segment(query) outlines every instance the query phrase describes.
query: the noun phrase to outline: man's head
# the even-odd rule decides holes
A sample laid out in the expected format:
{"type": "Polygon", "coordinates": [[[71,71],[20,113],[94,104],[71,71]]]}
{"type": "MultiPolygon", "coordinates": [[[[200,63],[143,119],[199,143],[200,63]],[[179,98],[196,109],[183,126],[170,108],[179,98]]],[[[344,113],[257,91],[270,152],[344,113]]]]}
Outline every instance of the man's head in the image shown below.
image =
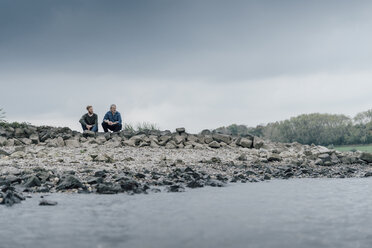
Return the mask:
{"type": "Polygon", "coordinates": [[[110,107],[110,111],[113,113],[117,112],[116,111],[116,105],[114,104],[113,103],[110,107]]]}
{"type": "Polygon", "coordinates": [[[89,114],[93,114],[93,107],[90,105],[89,104],[86,108],[89,114]]]}

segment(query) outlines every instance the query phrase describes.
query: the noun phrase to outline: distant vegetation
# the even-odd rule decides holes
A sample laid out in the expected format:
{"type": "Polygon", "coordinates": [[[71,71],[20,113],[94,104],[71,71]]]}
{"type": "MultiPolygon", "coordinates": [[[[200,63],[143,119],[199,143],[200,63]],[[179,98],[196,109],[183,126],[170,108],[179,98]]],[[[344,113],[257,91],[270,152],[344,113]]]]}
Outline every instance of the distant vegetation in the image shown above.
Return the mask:
{"type": "Polygon", "coordinates": [[[266,125],[262,125],[252,128],[242,125],[238,125],[234,124],[226,127],[217,128],[215,131],[223,133],[231,134],[240,136],[250,134],[279,142],[298,142],[303,144],[332,145],[336,146],[343,145],[364,144],[368,144],[372,143],[372,109],[358,114],[353,118],[343,115],[314,113],[312,114],[305,114],[294,117],[287,120],[270,123],[266,125]]]}

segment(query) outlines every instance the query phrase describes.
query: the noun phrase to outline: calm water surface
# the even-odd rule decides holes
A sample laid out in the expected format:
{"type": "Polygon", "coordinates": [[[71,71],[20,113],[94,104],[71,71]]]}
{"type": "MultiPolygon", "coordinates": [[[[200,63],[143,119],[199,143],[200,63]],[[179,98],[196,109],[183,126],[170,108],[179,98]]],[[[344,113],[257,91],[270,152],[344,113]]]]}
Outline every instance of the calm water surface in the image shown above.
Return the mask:
{"type": "Polygon", "coordinates": [[[286,248],[297,247],[365,247],[372,248],[372,178],[370,179],[301,179],[250,184],[236,184],[223,188],[206,188],[188,191],[184,193],[164,193],[132,196],[124,195],[80,195],[58,194],[50,195],[46,199],[58,201],[58,205],[53,207],[37,206],[41,195],[35,195],[21,204],[11,207],[0,207],[0,248],[27,247],[87,247],[91,248],[120,247],[162,247],[182,248],[215,247],[281,247],[286,248]]]}

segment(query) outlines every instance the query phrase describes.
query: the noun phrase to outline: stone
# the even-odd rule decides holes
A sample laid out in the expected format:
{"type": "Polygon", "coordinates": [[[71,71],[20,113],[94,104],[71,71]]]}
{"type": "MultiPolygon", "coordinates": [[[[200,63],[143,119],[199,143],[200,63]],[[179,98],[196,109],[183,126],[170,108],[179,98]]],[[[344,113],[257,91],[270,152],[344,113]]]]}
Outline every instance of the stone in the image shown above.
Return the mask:
{"type": "Polygon", "coordinates": [[[176,132],[180,135],[183,133],[185,133],[185,128],[183,127],[179,128],[176,128],[176,132]]]}
{"type": "Polygon", "coordinates": [[[254,137],[253,142],[253,148],[258,149],[262,148],[264,145],[265,144],[263,139],[262,139],[258,137],[254,137]]]}
{"type": "Polygon", "coordinates": [[[167,143],[167,142],[171,140],[171,136],[169,135],[162,135],[164,136],[160,136],[158,140],[159,140],[159,143],[157,143],[161,146],[165,146],[167,143]]]}
{"type": "Polygon", "coordinates": [[[204,141],[207,145],[208,144],[210,143],[214,141],[213,140],[212,136],[208,135],[204,137],[204,141]]]}
{"type": "Polygon", "coordinates": [[[253,141],[247,138],[239,138],[238,140],[237,138],[236,144],[239,146],[246,148],[252,148],[253,142],[253,141]]]}
{"type": "Polygon", "coordinates": [[[22,138],[26,136],[25,135],[24,129],[20,128],[16,128],[14,132],[14,136],[18,138],[22,138]]]}
{"type": "Polygon", "coordinates": [[[15,140],[13,139],[8,139],[5,145],[8,146],[14,146],[15,144],[15,140]]]}
{"type": "Polygon", "coordinates": [[[84,188],[84,186],[81,182],[80,179],[73,175],[66,175],[61,181],[57,187],[55,188],[58,190],[64,190],[71,189],[84,188]]]}
{"type": "Polygon", "coordinates": [[[4,150],[2,149],[0,149],[0,155],[9,156],[10,154],[4,150]]]}
{"type": "Polygon", "coordinates": [[[360,159],[368,163],[372,163],[372,153],[363,152],[360,156],[359,159],[360,159]]]}
{"type": "Polygon", "coordinates": [[[44,199],[39,202],[39,206],[56,206],[58,203],[59,202],[47,200],[44,199]]]}
{"type": "Polygon", "coordinates": [[[21,141],[24,145],[31,145],[32,143],[32,141],[30,139],[26,138],[22,138],[21,141]]]}
{"type": "Polygon", "coordinates": [[[56,142],[58,147],[62,147],[65,146],[65,142],[63,138],[62,137],[58,137],[57,139],[56,137],[56,142]]]}
{"type": "Polygon", "coordinates": [[[120,185],[116,183],[101,183],[97,185],[97,193],[102,194],[115,194],[119,193],[122,189],[120,185]]]}
{"type": "Polygon", "coordinates": [[[7,143],[7,139],[4,137],[0,136],[0,146],[5,146],[7,143]]]}
{"type": "Polygon", "coordinates": [[[248,159],[247,160],[247,155],[243,153],[243,154],[240,155],[237,159],[237,160],[242,161],[247,161],[248,159]]]}
{"type": "Polygon", "coordinates": [[[33,145],[34,144],[39,144],[39,136],[36,134],[32,134],[31,136],[30,134],[30,139],[33,145]]]}
{"type": "Polygon", "coordinates": [[[169,149],[173,149],[177,148],[177,144],[172,140],[168,142],[165,146],[165,148],[169,149]]]}
{"type": "Polygon", "coordinates": [[[200,133],[202,136],[211,135],[211,131],[207,129],[204,130],[200,133]]]}
{"type": "Polygon", "coordinates": [[[318,159],[319,158],[324,162],[332,161],[331,160],[331,156],[329,154],[325,153],[323,154],[318,155],[318,159]]]}
{"type": "Polygon", "coordinates": [[[102,145],[108,140],[102,135],[98,136],[95,138],[96,143],[100,145],[102,145]]]}
{"type": "Polygon", "coordinates": [[[68,139],[70,140],[66,140],[65,143],[67,147],[75,148],[79,148],[80,146],[80,144],[78,140],[74,139],[68,139]]]}
{"type": "Polygon", "coordinates": [[[227,144],[230,144],[231,142],[231,136],[223,134],[216,133],[212,135],[213,140],[217,141],[218,142],[223,142],[227,144]]]}
{"type": "Polygon", "coordinates": [[[173,140],[177,143],[175,144],[180,144],[184,142],[185,142],[186,138],[185,136],[181,135],[175,135],[173,138],[173,140]]]}
{"type": "Polygon", "coordinates": [[[275,162],[280,161],[282,160],[279,154],[273,153],[272,153],[268,155],[267,160],[270,162],[275,162]]]}
{"type": "Polygon", "coordinates": [[[209,143],[209,147],[214,148],[220,148],[221,147],[220,143],[219,143],[216,141],[211,141],[213,142],[209,143]]]}
{"type": "Polygon", "coordinates": [[[31,188],[37,186],[37,187],[41,186],[41,182],[38,177],[34,176],[31,176],[23,186],[27,188],[31,188]]]}
{"type": "Polygon", "coordinates": [[[17,151],[13,153],[9,156],[12,158],[21,159],[26,158],[26,153],[22,151],[17,151]]]}
{"type": "Polygon", "coordinates": [[[87,138],[88,137],[95,137],[96,135],[96,133],[92,131],[86,130],[83,132],[83,137],[87,138]]]}
{"type": "Polygon", "coordinates": [[[123,141],[123,145],[133,147],[137,146],[136,145],[136,141],[134,140],[128,139],[130,140],[127,140],[123,141]]]}

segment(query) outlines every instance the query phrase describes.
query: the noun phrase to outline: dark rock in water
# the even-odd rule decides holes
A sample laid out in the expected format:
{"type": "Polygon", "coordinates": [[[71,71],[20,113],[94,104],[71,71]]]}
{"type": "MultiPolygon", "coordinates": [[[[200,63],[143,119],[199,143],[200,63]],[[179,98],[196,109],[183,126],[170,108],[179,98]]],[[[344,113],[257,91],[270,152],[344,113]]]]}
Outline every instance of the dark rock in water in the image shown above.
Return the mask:
{"type": "Polygon", "coordinates": [[[12,187],[5,186],[1,188],[0,193],[0,205],[2,204],[4,205],[11,206],[18,203],[26,199],[25,198],[21,193],[16,192],[14,188],[12,187]]]}
{"type": "Polygon", "coordinates": [[[81,182],[76,176],[72,175],[67,175],[61,182],[57,187],[56,189],[58,190],[75,189],[80,188],[84,188],[84,186],[81,182]]]}
{"type": "Polygon", "coordinates": [[[37,186],[41,186],[41,182],[38,177],[34,176],[31,176],[24,185],[24,187],[29,188],[37,186]]]}
{"type": "Polygon", "coordinates": [[[55,201],[51,201],[43,199],[43,200],[40,201],[39,205],[42,206],[54,206],[58,204],[59,203],[55,201]]]}
{"type": "Polygon", "coordinates": [[[199,180],[194,180],[196,181],[192,181],[187,184],[187,187],[192,188],[199,188],[204,187],[204,185],[203,181],[199,180]]]}
{"type": "Polygon", "coordinates": [[[167,187],[168,192],[184,192],[185,190],[186,189],[182,186],[178,184],[175,184],[167,187]]]}
{"type": "Polygon", "coordinates": [[[136,191],[139,187],[140,186],[135,180],[129,179],[124,179],[126,180],[121,180],[120,183],[122,190],[126,192],[129,191],[136,191]]]}
{"type": "Polygon", "coordinates": [[[372,176],[372,172],[370,171],[368,172],[366,172],[364,176],[365,177],[371,177],[372,176]]]}
{"type": "Polygon", "coordinates": [[[372,154],[370,153],[363,152],[360,156],[360,159],[368,163],[372,163],[372,154]]]}
{"type": "Polygon", "coordinates": [[[221,182],[216,180],[210,180],[206,182],[207,187],[208,186],[215,187],[223,187],[224,185],[225,184],[221,182]]]}
{"type": "Polygon", "coordinates": [[[119,184],[109,183],[101,183],[97,185],[97,193],[102,194],[116,194],[120,192],[122,188],[121,187],[119,184]]]}
{"type": "Polygon", "coordinates": [[[264,176],[264,180],[270,180],[271,178],[272,177],[268,174],[265,174],[264,176]]]}

